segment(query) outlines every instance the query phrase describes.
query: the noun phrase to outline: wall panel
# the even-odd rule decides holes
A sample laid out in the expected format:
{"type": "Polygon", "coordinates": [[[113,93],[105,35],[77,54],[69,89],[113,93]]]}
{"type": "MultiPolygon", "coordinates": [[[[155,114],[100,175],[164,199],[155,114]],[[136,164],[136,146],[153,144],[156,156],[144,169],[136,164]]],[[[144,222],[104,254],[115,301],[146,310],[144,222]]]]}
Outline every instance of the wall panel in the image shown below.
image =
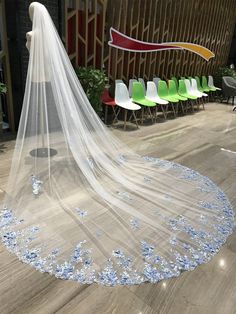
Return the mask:
{"type": "Polygon", "coordinates": [[[92,65],[98,68],[105,67],[110,81],[117,78],[127,80],[136,77],[142,77],[147,80],[155,76],[167,79],[173,75],[179,76],[208,74],[213,73],[220,66],[226,64],[235,25],[236,15],[236,0],[215,0],[211,1],[193,0],[75,0],[66,2],[66,40],[71,60],[76,65],[92,65]],[[156,42],[178,41],[196,43],[204,46],[213,51],[216,56],[208,62],[192,52],[174,50],[157,52],[141,53],[122,51],[108,46],[109,30],[111,26],[123,33],[134,38],[145,41],[156,42]],[[74,15],[76,16],[76,23],[81,24],[79,10],[83,16],[84,28],[72,27],[71,32],[68,28],[74,15]],[[73,42],[70,38],[72,32],[78,43],[72,53],[70,48],[73,42]],[[69,8],[73,2],[74,8],[69,8]],[[94,45],[90,44],[92,39],[94,45]],[[99,4],[99,10],[96,9],[99,4]],[[99,23],[95,22],[99,19],[99,23]]]}

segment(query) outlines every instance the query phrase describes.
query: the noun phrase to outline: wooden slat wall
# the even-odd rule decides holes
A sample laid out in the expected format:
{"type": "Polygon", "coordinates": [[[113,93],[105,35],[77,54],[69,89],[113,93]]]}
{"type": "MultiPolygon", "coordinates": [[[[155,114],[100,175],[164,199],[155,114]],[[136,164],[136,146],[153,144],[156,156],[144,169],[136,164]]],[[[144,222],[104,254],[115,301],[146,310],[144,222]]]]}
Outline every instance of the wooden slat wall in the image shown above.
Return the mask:
{"type": "MultiPolygon", "coordinates": [[[[126,81],[130,78],[135,78],[142,77],[147,80],[157,76],[167,79],[173,75],[179,76],[192,75],[213,74],[218,67],[226,64],[235,25],[236,17],[236,0],[216,0],[212,1],[192,0],[74,0],[75,6],[74,12],[68,9],[68,1],[66,1],[66,26],[73,15],[76,14],[76,20],[74,34],[77,38],[82,37],[85,45],[76,44],[76,49],[70,55],[71,60],[76,65],[92,65],[99,68],[105,66],[108,76],[111,81],[115,79],[122,79],[126,81]],[[111,26],[127,35],[140,40],[152,42],[165,42],[178,41],[196,43],[206,47],[214,52],[216,56],[208,62],[192,52],[172,50],[166,51],[146,53],[138,53],[123,51],[108,46],[109,34],[109,30],[111,26]],[[95,8],[98,3],[102,11],[103,21],[100,27],[102,27],[102,38],[94,38],[94,51],[92,55],[88,55],[88,26],[91,22],[91,18],[88,13],[92,3],[95,8]],[[85,36],[79,32],[77,27],[78,19],[78,10],[80,3],[84,3],[84,13],[85,19],[84,24],[86,28],[85,36]],[[101,56],[101,62],[95,62],[97,53],[101,56]],[[77,56],[84,55],[83,61],[77,56]]],[[[97,24],[94,22],[94,34],[96,35],[97,24]]],[[[66,40],[68,49],[68,37],[66,32],[66,40]]],[[[96,14],[94,18],[96,22],[96,14]]]]}
{"type": "Polygon", "coordinates": [[[102,68],[104,64],[104,40],[105,24],[106,8],[107,0],[65,0],[65,36],[66,48],[72,63],[75,66],[81,65],[86,66],[92,66],[95,68],[102,68]]]}

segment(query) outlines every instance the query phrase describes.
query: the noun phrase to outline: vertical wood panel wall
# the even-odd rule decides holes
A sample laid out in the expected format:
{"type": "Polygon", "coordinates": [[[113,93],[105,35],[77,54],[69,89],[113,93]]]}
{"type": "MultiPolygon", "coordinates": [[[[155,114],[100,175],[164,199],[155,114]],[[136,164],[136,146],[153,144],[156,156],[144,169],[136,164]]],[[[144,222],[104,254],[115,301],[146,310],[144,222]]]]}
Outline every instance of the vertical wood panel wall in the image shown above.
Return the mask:
{"type": "Polygon", "coordinates": [[[73,66],[83,65],[81,66],[92,66],[96,68],[103,68],[104,48],[105,20],[107,0],[65,0],[65,36],[66,48],[73,66]]]}
{"type": "Polygon", "coordinates": [[[180,76],[190,75],[213,74],[218,67],[226,64],[235,25],[236,15],[236,0],[214,0],[210,1],[196,0],[72,0],[66,0],[66,43],[68,52],[74,65],[92,65],[97,68],[105,67],[110,80],[122,79],[126,81],[130,78],[141,77],[147,80],[157,76],[167,79],[173,75],[180,76]],[[150,42],[167,42],[176,41],[196,43],[206,47],[215,53],[215,57],[208,62],[199,56],[191,52],[174,50],[155,52],[139,53],[123,51],[108,46],[109,30],[111,26],[123,33],[137,39],[150,42]]]}

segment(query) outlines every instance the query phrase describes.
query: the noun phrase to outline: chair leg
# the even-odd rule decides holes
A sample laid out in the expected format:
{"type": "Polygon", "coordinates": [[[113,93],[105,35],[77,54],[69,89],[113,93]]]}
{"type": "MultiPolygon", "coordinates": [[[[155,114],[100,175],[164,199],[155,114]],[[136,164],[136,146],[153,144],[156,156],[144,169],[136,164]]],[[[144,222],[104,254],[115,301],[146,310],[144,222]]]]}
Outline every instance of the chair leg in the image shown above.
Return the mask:
{"type": "Polygon", "coordinates": [[[105,124],[107,124],[107,119],[108,111],[108,107],[109,106],[105,105],[105,120],[104,118],[105,122],[104,120],[105,124]]]}
{"type": "Polygon", "coordinates": [[[167,114],[168,104],[164,106],[162,105],[161,104],[161,109],[163,113],[164,118],[166,121],[167,117],[167,114]]]}
{"type": "Polygon", "coordinates": [[[204,104],[203,95],[200,99],[199,97],[199,111],[200,109],[201,104],[204,108],[204,104]]]}
{"type": "Polygon", "coordinates": [[[190,101],[191,105],[192,113],[194,113],[194,105],[192,100],[190,101]]]}
{"type": "Polygon", "coordinates": [[[150,107],[148,107],[148,111],[151,118],[153,124],[153,115],[151,111],[150,107]]]}
{"type": "Polygon", "coordinates": [[[115,108],[116,107],[112,106],[114,116],[116,116],[116,113],[115,108]]]}
{"type": "Polygon", "coordinates": [[[159,105],[163,114],[165,121],[167,117],[166,116],[166,109],[165,111],[164,107],[166,108],[167,104],[166,106],[162,107],[164,106],[161,104],[159,105]]]}
{"type": "Polygon", "coordinates": [[[136,116],[134,111],[132,111],[132,114],[134,118],[137,128],[138,129],[139,128],[136,116]]]}
{"type": "Polygon", "coordinates": [[[205,105],[203,100],[202,105],[204,111],[205,109],[205,105]]]}
{"type": "Polygon", "coordinates": [[[164,114],[166,120],[168,116],[168,108],[169,104],[166,105],[162,108],[164,108],[164,112],[163,110],[164,114]]]}
{"type": "Polygon", "coordinates": [[[180,102],[176,103],[176,111],[175,109],[176,113],[176,117],[178,115],[179,111],[179,103],[180,102]]]}
{"type": "Polygon", "coordinates": [[[113,124],[114,124],[116,120],[118,123],[118,116],[121,110],[121,109],[120,107],[116,113],[115,108],[114,111],[115,116],[112,123],[113,124]]]}
{"type": "Polygon", "coordinates": [[[174,117],[176,117],[176,112],[174,106],[174,105],[171,101],[172,110],[174,114],[174,117]]]}
{"type": "Polygon", "coordinates": [[[197,111],[199,111],[200,105],[200,98],[198,98],[197,101],[197,111]]]}
{"type": "Polygon", "coordinates": [[[138,128],[139,128],[138,123],[134,110],[130,111],[132,112],[128,120],[128,121],[132,121],[132,116],[134,119],[135,123],[137,127],[138,128]]]}
{"type": "Polygon", "coordinates": [[[232,104],[234,107],[234,95],[232,98],[232,104]]]}
{"type": "Polygon", "coordinates": [[[127,109],[125,109],[124,120],[124,130],[126,130],[127,118],[127,109]]]}
{"type": "Polygon", "coordinates": [[[167,118],[168,116],[168,115],[172,114],[172,106],[170,102],[169,102],[167,106],[166,113],[167,111],[167,118]]]}
{"type": "Polygon", "coordinates": [[[143,124],[144,118],[144,107],[142,107],[141,112],[141,124],[143,124]]]}
{"type": "Polygon", "coordinates": [[[192,105],[191,100],[188,100],[188,108],[191,110],[192,109],[192,105]]]}

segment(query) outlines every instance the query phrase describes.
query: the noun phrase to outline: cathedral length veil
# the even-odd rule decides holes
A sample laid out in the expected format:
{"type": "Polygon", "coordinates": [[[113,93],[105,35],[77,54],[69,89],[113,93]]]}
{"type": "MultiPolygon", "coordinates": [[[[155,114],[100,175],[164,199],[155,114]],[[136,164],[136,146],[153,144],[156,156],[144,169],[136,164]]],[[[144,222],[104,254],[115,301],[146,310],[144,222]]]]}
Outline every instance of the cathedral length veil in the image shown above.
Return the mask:
{"type": "Polygon", "coordinates": [[[84,283],[97,283],[106,285],[129,284],[137,284],[148,281],[157,282],[163,279],[178,276],[182,271],[194,269],[197,265],[209,261],[232,232],[234,225],[234,217],[232,208],[224,193],[209,179],[192,170],[178,164],[152,157],[138,155],[113,136],[100,120],[92,108],[76,76],[68,57],[46,8],[38,3],[34,3],[33,28],[27,79],[23,107],[7,190],[0,216],[0,232],[3,242],[9,251],[15,253],[20,260],[29,264],[41,272],[47,272],[61,279],[69,279],[84,283]]]}

